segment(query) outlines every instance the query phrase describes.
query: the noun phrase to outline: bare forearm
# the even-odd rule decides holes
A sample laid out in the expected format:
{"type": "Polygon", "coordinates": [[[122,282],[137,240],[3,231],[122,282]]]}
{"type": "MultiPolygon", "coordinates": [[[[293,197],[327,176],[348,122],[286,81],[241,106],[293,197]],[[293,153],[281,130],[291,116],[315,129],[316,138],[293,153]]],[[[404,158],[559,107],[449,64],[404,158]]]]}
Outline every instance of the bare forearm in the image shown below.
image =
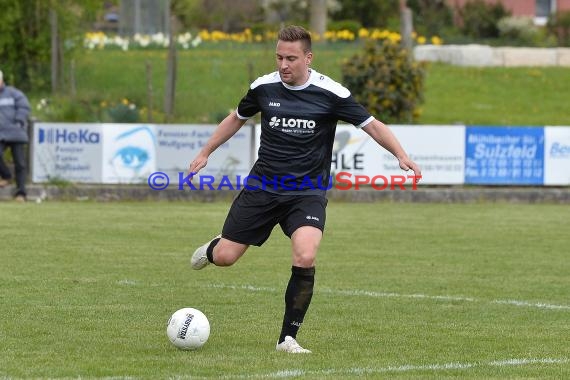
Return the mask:
{"type": "Polygon", "coordinates": [[[199,153],[190,164],[189,169],[189,173],[196,173],[206,166],[208,161],[208,157],[220,146],[230,139],[244,124],[246,120],[239,119],[235,111],[227,116],[217,127],[213,134],[199,153]]]}
{"type": "Polygon", "coordinates": [[[226,142],[242,127],[246,120],[239,119],[234,111],[227,116],[218,126],[210,138],[202,149],[200,153],[202,155],[208,156],[212,154],[217,148],[226,142]]]}
{"type": "Polygon", "coordinates": [[[415,177],[414,181],[418,182],[421,177],[421,169],[415,162],[410,159],[398,140],[391,130],[381,122],[377,120],[372,121],[362,129],[381,146],[392,154],[398,159],[400,168],[405,171],[412,170],[415,177]]]}
{"type": "Polygon", "coordinates": [[[393,133],[388,127],[378,120],[374,120],[363,128],[364,131],[377,142],[381,146],[392,154],[399,159],[406,158],[407,154],[393,133]]]}

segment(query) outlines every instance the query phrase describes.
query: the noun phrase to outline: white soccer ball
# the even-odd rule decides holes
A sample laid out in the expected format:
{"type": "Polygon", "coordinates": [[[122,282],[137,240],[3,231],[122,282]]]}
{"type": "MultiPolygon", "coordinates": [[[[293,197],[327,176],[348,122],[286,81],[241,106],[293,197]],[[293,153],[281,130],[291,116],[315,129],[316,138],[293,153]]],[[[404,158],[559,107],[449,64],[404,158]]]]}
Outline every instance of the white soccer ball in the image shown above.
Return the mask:
{"type": "Polygon", "coordinates": [[[199,310],[192,308],[183,308],[173,313],[168,322],[167,329],[167,335],[172,344],[178,348],[185,350],[194,350],[203,346],[208,340],[210,332],[210,325],[206,316],[199,310]]]}

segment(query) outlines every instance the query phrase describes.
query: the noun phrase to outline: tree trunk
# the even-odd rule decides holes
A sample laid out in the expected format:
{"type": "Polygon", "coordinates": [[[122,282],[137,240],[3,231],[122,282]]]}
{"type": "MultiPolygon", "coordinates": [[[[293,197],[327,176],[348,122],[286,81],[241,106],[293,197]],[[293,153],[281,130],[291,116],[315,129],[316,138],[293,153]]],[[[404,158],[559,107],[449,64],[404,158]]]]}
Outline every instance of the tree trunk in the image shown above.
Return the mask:
{"type": "Polygon", "coordinates": [[[310,0],[310,26],[311,32],[316,34],[322,38],[326,30],[327,22],[327,0],[310,0]]]}
{"type": "Polygon", "coordinates": [[[170,122],[172,120],[174,112],[175,96],[176,72],[177,66],[176,32],[176,23],[175,16],[171,16],[170,29],[170,34],[167,64],[167,76],[165,90],[165,112],[166,122],[170,122]]]}
{"type": "Polygon", "coordinates": [[[412,54],[413,42],[412,38],[413,26],[412,10],[406,6],[401,7],[401,42],[403,47],[409,51],[410,58],[412,54]]]}
{"type": "Polygon", "coordinates": [[[55,94],[58,89],[59,77],[58,75],[60,71],[59,65],[59,61],[58,24],[58,18],[55,9],[51,8],[50,11],[51,41],[51,83],[52,93],[55,94]]]}
{"type": "Polygon", "coordinates": [[[152,124],[153,120],[152,116],[153,106],[153,98],[152,75],[152,66],[150,62],[151,61],[147,59],[146,64],[146,70],[147,92],[147,122],[152,124]]]}

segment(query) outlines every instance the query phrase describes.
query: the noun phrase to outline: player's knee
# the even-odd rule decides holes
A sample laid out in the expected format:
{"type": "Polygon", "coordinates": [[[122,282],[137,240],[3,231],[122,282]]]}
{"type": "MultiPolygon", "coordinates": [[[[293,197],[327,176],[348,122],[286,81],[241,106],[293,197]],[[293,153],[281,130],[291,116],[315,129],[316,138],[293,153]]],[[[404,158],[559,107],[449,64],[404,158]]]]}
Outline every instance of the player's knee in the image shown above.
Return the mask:
{"type": "Polygon", "coordinates": [[[234,264],[238,260],[241,255],[239,252],[237,252],[229,247],[220,246],[216,246],[213,253],[213,261],[216,266],[230,266],[234,264]]]}
{"type": "Polygon", "coordinates": [[[214,264],[217,266],[230,266],[234,264],[237,260],[237,259],[230,256],[227,256],[223,254],[216,254],[218,255],[214,255],[214,264]]]}
{"type": "Polygon", "coordinates": [[[293,260],[293,265],[298,267],[307,268],[313,267],[315,264],[315,259],[316,255],[315,252],[311,252],[307,251],[308,252],[298,252],[294,255],[293,260]]]}

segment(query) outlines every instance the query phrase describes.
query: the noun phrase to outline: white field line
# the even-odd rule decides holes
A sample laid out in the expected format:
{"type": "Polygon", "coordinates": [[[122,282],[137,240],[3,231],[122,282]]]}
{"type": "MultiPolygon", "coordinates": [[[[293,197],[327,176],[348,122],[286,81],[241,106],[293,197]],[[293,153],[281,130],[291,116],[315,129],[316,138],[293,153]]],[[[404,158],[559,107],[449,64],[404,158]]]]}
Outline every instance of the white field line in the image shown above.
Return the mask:
{"type": "Polygon", "coordinates": [[[433,296],[422,294],[403,294],[387,292],[380,292],[360,290],[342,290],[326,289],[326,288],[319,291],[335,295],[358,296],[364,296],[378,298],[386,298],[390,297],[403,298],[430,299],[436,300],[451,301],[460,301],[473,302],[476,300],[470,297],[450,296],[441,295],[437,296],[433,296]]]}
{"type": "MultiPolygon", "coordinates": [[[[442,295],[410,294],[404,294],[389,292],[380,292],[361,290],[341,290],[326,288],[317,290],[320,292],[340,296],[356,296],[378,298],[401,298],[422,299],[443,301],[474,302],[488,302],[492,304],[497,304],[552,310],[570,310],[570,305],[559,305],[540,302],[533,302],[517,300],[497,300],[485,301],[470,297],[442,295]]],[[[269,287],[257,287],[249,285],[210,284],[205,286],[211,288],[241,290],[256,292],[277,292],[277,289],[269,287]]]]}
{"type": "Polygon", "coordinates": [[[550,309],[569,310],[570,310],[570,306],[562,305],[556,305],[541,303],[533,303],[524,301],[512,300],[494,300],[493,303],[500,304],[504,304],[525,307],[530,307],[550,309]]]}
{"type": "Polygon", "coordinates": [[[475,368],[519,366],[537,364],[567,364],[570,360],[567,358],[514,358],[510,359],[478,363],[449,363],[439,364],[417,365],[409,364],[397,366],[377,367],[358,367],[339,369],[307,370],[299,369],[288,369],[270,373],[262,374],[256,374],[230,375],[221,377],[225,379],[245,379],[268,378],[286,378],[304,376],[350,375],[362,375],[398,373],[417,371],[430,371],[434,372],[454,370],[465,370],[475,368]]]}

